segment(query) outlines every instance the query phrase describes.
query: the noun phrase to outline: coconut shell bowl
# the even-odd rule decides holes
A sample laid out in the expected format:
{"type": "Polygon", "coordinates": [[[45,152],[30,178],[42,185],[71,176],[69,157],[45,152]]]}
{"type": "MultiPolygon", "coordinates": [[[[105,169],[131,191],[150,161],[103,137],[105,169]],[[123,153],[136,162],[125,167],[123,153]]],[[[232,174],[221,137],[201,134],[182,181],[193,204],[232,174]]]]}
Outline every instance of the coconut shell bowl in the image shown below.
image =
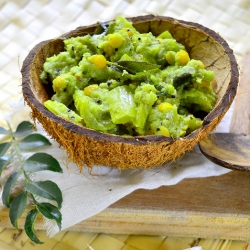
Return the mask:
{"type": "Polygon", "coordinates": [[[190,58],[200,60],[204,63],[205,68],[214,71],[216,82],[214,89],[217,95],[217,100],[214,108],[204,117],[202,126],[186,136],[179,138],[174,138],[163,136],[157,136],[153,135],[128,137],[103,133],[77,125],[54,114],[45,108],[43,104],[46,100],[50,99],[53,93],[52,86],[48,84],[43,84],[40,79],[40,75],[46,58],[50,57],[64,50],[63,40],[66,38],[80,36],[94,33],[98,24],[80,27],[57,38],[40,42],[30,52],[24,61],[21,72],[22,74],[22,88],[24,99],[31,109],[31,114],[32,118],[40,123],[50,136],[60,144],[66,151],[70,159],[77,164],[80,170],[85,166],[92,167],[95,165],[104,165],[114,167],[121,170],[130,169],[149,169],[180,158],[184,153],[193,149],[195,145],[213,131],[219,123],[230,106],[236,94],[239,75],[237,63],[232,51],[225,40],[218,34],[212,30],[199,24],[178,20],[169,17],[153,16],[151,15],[128,18],[136,29],[141,33],[151,32],[156,36],[162,33],[163,31],[168,30],[177,41],[184,45],[190,56],[190,58]]]}

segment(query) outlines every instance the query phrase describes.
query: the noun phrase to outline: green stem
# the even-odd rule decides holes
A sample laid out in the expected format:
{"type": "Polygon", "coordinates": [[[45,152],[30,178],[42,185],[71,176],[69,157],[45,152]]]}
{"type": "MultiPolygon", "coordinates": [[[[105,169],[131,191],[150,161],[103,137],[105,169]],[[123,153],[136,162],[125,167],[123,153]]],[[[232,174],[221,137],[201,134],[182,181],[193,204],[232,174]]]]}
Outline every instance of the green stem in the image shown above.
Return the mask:
{"type": "MultiPolygon", "coordinates": [[[[23,168],[24,162],[24,160],[21,154],[20,150],[18,146],[18,142],[17,142],[15,137],[13,136],[13,132],[9,124],[8,124],[9,126],[9,130],[10,128],[12,138],[12,142],[14,146],[14,149],[20,163],[20,170],[19,170],[24,176],[26,184],[30,183],[30,178],[24,170],[23,168]]],[[[34,194],[29,193],[32,199],[34,204],[37,204],[37,201],[36,201],[34,196],[32,195],[34,194]]]]}
{"type": "Polygon", "coordinates": [[[114,63],[107,61],[107,65],[112,66],[120,70],[119,73],[122,73],[124,71],[122,70],[126,70],[128,69],[124,67],[119,65],[120,64],[114,63]]]}
{"type": "Polygon", "coordinates": [[[19,161],[21,164],[21,169],[23,165],[23,159],[20,152],[17,141],[16,141],[15,137],[12,137],[12,141],[14,145],[15,151],[19,161]]]}
{"type": "Polygon", "coordinates": [[[13,136],[13,132],[9,123],[8,124],[9,128],[11,132],[12,140],[11,140],[14,146],[14,149],[20,163],[20,170],[23,174],[25,178],[26,183],[29,183],[30,181],[30,179],[26,172],[25,172],[23,168],[24,162],[24,160],[21,154],[20,150],[18,146],[18,142],[17,142],[15,137],[13,136]]]}
{"type": "Polygon", "coordinates": [[[29,193],[33,201],[34,205],[36,205],[38,203],[35,199],[35,198],[33,194],[29,193]]]}

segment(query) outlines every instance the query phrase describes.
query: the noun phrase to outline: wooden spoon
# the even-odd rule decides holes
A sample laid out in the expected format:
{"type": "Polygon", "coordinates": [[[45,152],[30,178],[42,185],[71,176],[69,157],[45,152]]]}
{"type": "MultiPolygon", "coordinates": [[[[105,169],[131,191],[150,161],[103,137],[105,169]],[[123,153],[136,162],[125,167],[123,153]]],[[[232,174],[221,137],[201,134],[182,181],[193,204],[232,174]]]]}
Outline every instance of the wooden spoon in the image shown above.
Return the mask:
{"type": "Polygon", "coordinates": [[[243,58],[242,74],[235,103],[234,110],[230,127],[230,133],[215,133],[211,134],[205,139],[199,143],[200,150],[208,159],[215,163],[224,167],[236,170],[245,171],[250,171],[250,51],[243,58]]]}

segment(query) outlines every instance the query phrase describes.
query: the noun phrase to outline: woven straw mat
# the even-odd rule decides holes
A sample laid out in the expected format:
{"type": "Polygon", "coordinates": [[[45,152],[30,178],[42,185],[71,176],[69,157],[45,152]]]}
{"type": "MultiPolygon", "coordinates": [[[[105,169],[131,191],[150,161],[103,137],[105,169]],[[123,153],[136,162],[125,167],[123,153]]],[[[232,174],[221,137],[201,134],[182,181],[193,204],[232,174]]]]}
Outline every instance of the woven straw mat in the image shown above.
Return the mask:
{"type": "MultiPolygon", "coordinates": [[[[240,65],[243,54],[250,49],[250,0],[188,0],[164,0],[159,1],[143,0],[70,0],[0,0],[0,126],[3,121],[3,117],[11,112],[11,104],[19,101],[21,97],[21,77],[20,70],[23,61],[32,47],[40,41],[56,37],[79,26],[92,24],[98,21],[109,21],[119,14],[129,17],[148,14],[163,15],[189,21],[197,22],[214,30],[226,39],[236,56],[240,65]]],[[[177,238],[165,236],[112,235],[76,232],[61,232],[52,238],[48,238],[45,231],[38,231],[38,237],[46,244],[38,246],[32,243],[24,233],[18,234],[17,230],[0,228],[0,249],[28,249],[64,250],[89,249],[100,250],[104,249],[111,250],[180,250],[194,246],[202,246],[202,250],[217,250],[250,249],[247,242],[211,239],[177,238]]]]}

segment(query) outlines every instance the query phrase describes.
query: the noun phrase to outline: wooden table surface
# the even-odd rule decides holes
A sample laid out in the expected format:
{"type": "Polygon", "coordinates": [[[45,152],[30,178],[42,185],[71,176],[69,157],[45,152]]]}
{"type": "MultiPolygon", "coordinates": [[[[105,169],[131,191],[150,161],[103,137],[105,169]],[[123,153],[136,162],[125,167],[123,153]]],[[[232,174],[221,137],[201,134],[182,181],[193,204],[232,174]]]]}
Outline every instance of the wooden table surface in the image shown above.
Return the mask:
{"type": "MultiPolygon", "coordinates": [[[[108,208],[100,213],[72,227],[68,230],[76,231],[102,233],[120,234],[155,235],[165,235],[177,237],[211,238],[248,241],[250,236],[250,173],[246,172],[232,171],[224,175],[215,177],[188,179],[183,180],[179,184],[171,186],[163,186],[157,189],[151,190],[137,190],[113,204],[108,208]]],[[[8,228],[12,227],[9,221],[8,212],[6,208],[2,207],[0,217],[0,227],[8,228]]],[[[43,222],[40,217],[36,224],[36,229],[43,229],[43,222]]],[[[19,221],[19,226],[22,227],[24,222],[24,216],[19,221]]]]}

